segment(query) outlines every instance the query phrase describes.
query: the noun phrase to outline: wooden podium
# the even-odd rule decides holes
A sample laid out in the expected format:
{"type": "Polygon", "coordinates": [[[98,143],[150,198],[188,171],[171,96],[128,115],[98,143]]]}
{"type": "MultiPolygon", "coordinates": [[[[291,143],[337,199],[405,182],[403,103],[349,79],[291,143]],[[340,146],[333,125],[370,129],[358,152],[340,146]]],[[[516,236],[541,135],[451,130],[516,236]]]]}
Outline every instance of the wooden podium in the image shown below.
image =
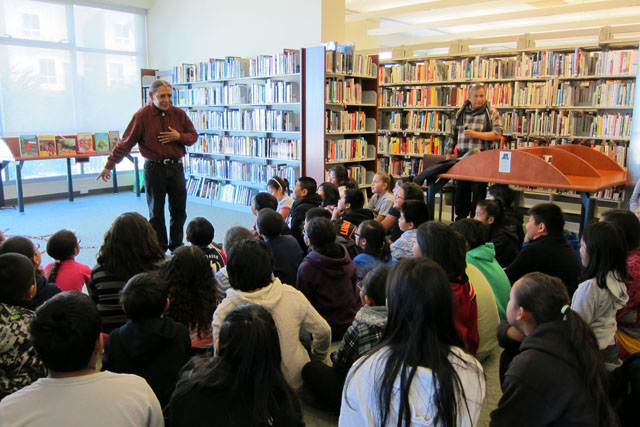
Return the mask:
{"type": "MultiPolygon", "coordinates": [[[[93,152],[81,153],[69,156],[35,157],[22,157],[20,153],[19,137],[7,137],[5,138],[0,138],[0,142],[4,142],[4,144],[0,143],[0,171],[6,167],[12,161],[16,161],[16,189],[19,212],[24,212],[24,202],[21,172],[24,161],[59,159],[66,159],[68,201],[74,201],[72,176],[71,169],[71,159],[84,159],[96,156],[107,156],[111,153],[105,152],[93,152]]],[[[128,154],[126,157],[134,164],[135,172],[135,185],[137,197],[140,197],[139,173],[138,158],[128,154]]],[[[113,187],[113,193],[118,193],[117,174],[114,166],[112,177],[113,187]]],[[[0,206],[4,206],[4,193],[1,175],[0,176],[0,206]]]]}
{"type": "Polygon", "coordinates": [[[439,179],[429,185],[428,206],[433,215],[435,195],[449,179],[508,184],[527,187],[536,187],[576,191],[580,194],[582,202],[580,232],[594,218],[595,201],[589,194],[609,188],[626,184],[626,171],[611,158],[595,150],[585,146],[568,144],[548,147],[536,147],[513,150],[490,150],[478,153],[461,160],[443,174],[438,175],[439,179]]]}

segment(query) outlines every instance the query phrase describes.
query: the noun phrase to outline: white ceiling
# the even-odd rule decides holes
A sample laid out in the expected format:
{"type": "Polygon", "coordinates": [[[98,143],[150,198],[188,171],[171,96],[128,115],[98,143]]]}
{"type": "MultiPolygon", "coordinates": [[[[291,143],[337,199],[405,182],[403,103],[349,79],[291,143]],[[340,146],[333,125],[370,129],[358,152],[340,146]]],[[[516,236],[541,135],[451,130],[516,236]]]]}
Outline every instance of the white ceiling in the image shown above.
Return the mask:
{"type": "Polygon", "coordinates": [[[528,33],[537,46],[550,45],[559,43],[582,44],[597,43],[601,27],[610,27],[610,35],[604,38],[619,41],[638,41],[640,32],[640,0],[478,0],[434,0],[428,1],[406,0],[345,0],[345,24],[367,21],[372,26],[367,35],[379,37],[380,48],[406,45],[424,49],[444,47],[456,40],[467,40],[467,44],[492,48],[514,47],[518,36],[528,33]]]}

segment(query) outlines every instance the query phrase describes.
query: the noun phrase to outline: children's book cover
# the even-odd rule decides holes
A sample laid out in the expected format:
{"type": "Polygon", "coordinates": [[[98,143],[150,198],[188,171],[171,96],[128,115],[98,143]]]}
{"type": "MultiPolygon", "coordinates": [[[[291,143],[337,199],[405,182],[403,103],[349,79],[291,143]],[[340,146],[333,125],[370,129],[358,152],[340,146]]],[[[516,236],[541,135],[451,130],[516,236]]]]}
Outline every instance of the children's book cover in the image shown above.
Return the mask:
{"type": "Polygon", "coordinates": [[[19,137],[20,149],[20,153],[21,157],[26,158],[34,158],[39,157],[39,152],[37,139],[36,135],[22,135],[19,137]]]}
{"type": "Polygon", "coordinates": [[[77,153],[83,153],[94,152],[94,148],[93,137],[92,133],[78,133],[77,138],[77,153]]]}
{"type": "Polygon", "coordinates": [[[55,135],[39,135],[37,136],[39,151],[39,157],[54,157],[57,155],[55,141],[55,135]]]}
{"type": "Polygon", "coordinates": [[[96,132],[94,135],[95,143],[95,151],[104,153],[105,152],[109,152],[109,137],[108,133],[104,132],[105,133],[100,133],[96,132]]]}
{"type": "Polygon", "coordinates": [[[76,154],[76,149],[77,143],[76,138],[72,137],[56,136],[56,142],[58,155],[65,156],[70,156],[76,154]]]}
{"type": "Polygon", "coordinates": [[[110,131],[108,132],[109,146],[109,151],[112,151],[114,147],[120,140],[120,138],[119,131],[110,131]]]}

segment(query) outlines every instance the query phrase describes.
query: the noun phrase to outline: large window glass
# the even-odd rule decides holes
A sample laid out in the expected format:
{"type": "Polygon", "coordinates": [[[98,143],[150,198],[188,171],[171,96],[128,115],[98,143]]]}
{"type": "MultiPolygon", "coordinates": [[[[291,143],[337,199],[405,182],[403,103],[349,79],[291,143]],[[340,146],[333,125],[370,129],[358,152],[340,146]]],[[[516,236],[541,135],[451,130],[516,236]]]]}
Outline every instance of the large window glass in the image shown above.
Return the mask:
{"type": "MultiPolygon", "coordinates": [[[[140,68],[146,67],[145,12],[123,11],[78,5],[65,1],[0,0],[0,135],[9,136],[40,134],[75,134],[79,132],[103,132],[118,130],[122,134],[132,115],[141,106],[140,91],[140,68]]],[[[66,175],[66,160],[25,161],[22,171],[23,179],[66,175]]],[[[73,164],[73,174],[95,173],[104,166],[105,157],[95,157],[89,163],[73,164]]],[[[125,160],[118,166],[118,170],[132,169],[131,163],[125,160]]],[[[14,167],[9,167],[9,179],[14,177],[14,167]]]]}

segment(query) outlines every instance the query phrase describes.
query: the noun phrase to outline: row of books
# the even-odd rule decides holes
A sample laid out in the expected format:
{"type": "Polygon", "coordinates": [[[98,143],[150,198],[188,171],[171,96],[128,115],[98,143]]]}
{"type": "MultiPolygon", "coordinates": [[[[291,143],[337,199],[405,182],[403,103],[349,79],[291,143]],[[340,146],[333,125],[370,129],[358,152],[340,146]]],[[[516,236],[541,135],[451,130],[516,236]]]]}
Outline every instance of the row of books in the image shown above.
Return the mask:
{"type": "Polygon", "coordinates": [[[445,146],[446,142],[446,138],[442,136],[438,136],[432,135],[428,137],[409,136],[407,137],[397,137],[389,135],[380,135],[378,138],[378,154],[389,154],[404,155],[421,156],[427,154],[440,154],[441,148],[445,146]]]}
{"type": "Polygon", "coordinates": [[[279,176],[287,178],[291,182],[295,182],[298,175],[299,175],[298,168],[286,165],[251,163],[240,161],[221,159],[214,159],[203,157],[189,156],[186,164],[188,173],[203,175],[208,175],[215,178],[222,178],[231,180],[252,182],[255,183],[266,183],[268,179],[274,176],[279,176]]]}
{"type": "Polygon", "coordinates": [[[255,137],[251,136],[234,136],[224,135],[206,134],[199,136],[198,141],[192,146],[187,148],[187,151],[196,153],[220,154],[249,156],[261,158],[270,158],[292,160],[300,160],[300,141],[296,139],[255,137]]]}
{"type": "Polygon", "coordinates": [[[375,156],[375,148],[370,145],[363,137],[358,138],[348,139],[331,139],[327,140],[327,160],[330,161],[351,160],[366,159],[375,156]],[[372,147],[373,148],[373,155],[371,152],[372,147]]]}
{"type": "Polygon", "coordinates": [[[419,174],[422,170],[423,160],[418,158],[412,159],[399,159],[387,157],[380,157],[377,162],[377,171],[383,171],[395,177],[407,177],[419,174]]]}
{"type": "Polygon", "coordinates": [[[183,64],[173,68],[173,83],[186,83],[251,77],[271,76],[300,73],[300,51],[295,49],[284,49],[282,53],[278,53],[274,55],[260,55],[254,58],[245,58],[228,56],[223,59],[211,59],[193,64],[183,64]]]}
{"type": "Polygon", "coordinates": [[[174,89],[174,98],[176,106],[211,106],[233,104],[287,103],[294,103],[299,101],[299,88],[297,82],[287,82],[275,80],[270,80],[263,84],[237,84],[207,87],[197,87],[185,89],[174,89]]]}
{"type": "Polygon", "coordinates": [[[384,83],[427,82],[445,82],[453,80],[512,79],[522,78],[585,77],[600,77],[626,75],[633,77],[637,72],[638,50],[585,51],[577,48],[574,52],[563,52],[543,51],[500,57],[487,58],[480,56],[455,60],[435,59],[386,65],[379,70],[379,82],[384,83]]]}
{"type": "Polygon", "coordinates": [[[586,80],[588,81],[568,82],[563,82],[554,90],[551,103],[555,106],[618,107],[625,107],[632,108],[635,91],[635,81],[610,80],[600,83],[586,80]]]}
{"type": "Polygon", "coordinates": [[[231,109],[223,111],[202,110],[190,111],[188,114],[195,127],[198,129],[229,131],[234,130],[259,131],[266,132],[299,131],[300,125],[299,113],[290,111],[260,109],[240,110],[231,109]]]}
{"type": "Polygon", "coordinates": [[[341,111],[325,110],[325,121],[327,128],[326,127],[327,132],[362,132],[367,130],[367,118],[365,112],[361,111],[341,111]]]}
{"type": "Polygon", "coordinates": [[[331,103],[362,103],[362,85],[358,80],[351,78],[346,78],[344,79],[328,80],[325,84],[325,101],[331,103]]]}
{"type": "Polygon", "coordinates": [[[381,113],[381,121],[383,128],[395,131],[420,132],[450,133],[454,114],[436,111],[420,111],[410,110],[408,111],[393,111],[381,113]]]}
{"type": "Polygon", "coordinates": [[[352,74],[360,76],[365,76],[376,77],[378,72],[377,64],[374,64],[372,56],[357,54],[354,51],[354,43],[346,43],[338,45],[334,42],[325,43],[325,57],[326,71],[330,73],[348,74],[352,74]]]}
{"type": "MultiPolygon", "coordinates": [[[[466,85],[452,86],[446,85],[444,86],[422,86],[402,88],[382,88],[380,96],[380,106],[385,107],[446,107],[461,106],[465,100],[469,99],[469,91],[472,85],[466,85]]],[[[513,97],[513,83],[494,83],[485,85],[486,89],[486,99],[494,106],[511,106],[513,97]]]]}
{"type": "Polygon", "coordinates": [[[115,144],[120,140],[119,131],[108,131],[110,132],[80,133],[76,135],[21,135],[19,138],[20,156],[23,158],[34,158],[64,156],[72,156],[78,154],[103,153],[109,153],[115,144]]]}
{"type": "Polygon", "coordinates": [[[547,135],[556,136],[622,138],[631,138],[632,114],[617,114],[607,113],[598,115],[584,112],[550,111],[535,111],[526,113],[507,112],[502,114],[504,133],[523,133],[542,136],[547,135]]]}
{"type": "Polygon", "coordinates": [[[258,193],[258,189],[227,183],[204,177],[190,176],[187,183],[187,194],[191,196],[199,197],[203,198],[248,206],[251,202],[252,198],[258,193]]]}

